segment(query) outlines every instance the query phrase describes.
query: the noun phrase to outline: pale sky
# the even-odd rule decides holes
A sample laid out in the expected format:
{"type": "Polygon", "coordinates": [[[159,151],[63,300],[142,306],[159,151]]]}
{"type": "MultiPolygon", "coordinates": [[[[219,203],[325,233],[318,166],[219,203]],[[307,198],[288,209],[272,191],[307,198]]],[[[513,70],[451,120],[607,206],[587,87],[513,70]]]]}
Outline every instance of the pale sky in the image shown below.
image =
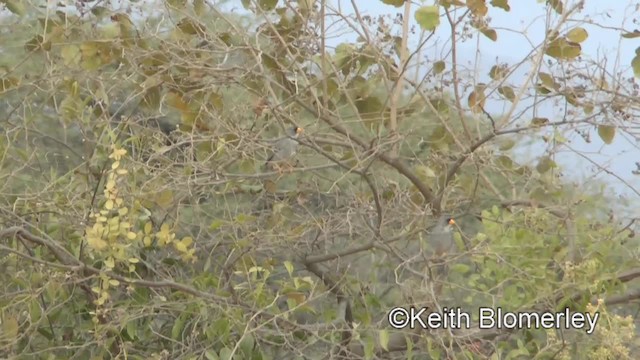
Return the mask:
{"type": "MultiPolygon", "coordinates": [[[[498,39],[496,44],[479,33],[467,42],[457,44],[459,69],[463,69],[462,77],[480,82],[489,82],[488,71],[497,62],[513,65],[527,58],[533,47],[542,41],[545,31],[547,18],[545,0],[509,0],[512,9],[508,12],[489,6],[490,26],[497,31],[498,39]]],[[[568,27],[581,26],[588,31],[589,37],[582,45],[582,57],[601,64],[606,60],[608,72],[631,75],[630,63],[640,45],[640,39],[622,39],[616,29],[621,27],[628,31],[640,30],[640,26],[633,23],[640,20],[640,6],[638,1],[628,0],[585,0],[584,10],[569,21],[568,27]]],[[[599,174],[615,192],[624,196],[631,202],[640,200],[640,177],[630,172],[636,169],[635,162],[640,162],[639,144],[635,138],[618,131],[612,145],[605,145],[593,130],[590,144],[577,135],[566,135],[570,141],[568,145],[609,170],[617,176],[605,173],[599,174]]],[[[595,167],[568,149],[559,148],[555,160],[561,165],[563,172],[579,182],[589,181],[595,167]]],[[[421,54],[421,61],[427,61],[426,72],[434,60],[449,60],[446,56],[450,48],[447,21],[442,15],[440,26],[421,54]]],[[[379,0],[353,0],[359,8],[360,14],[373,16],[403,14],[403,9],[384,4],[379,0]]],[[[536,107],[536,113],[524,114],[523,120],[535,116],[548,118],[552,121],[562,119],[558,111],[548,106],[536,107]]],[[[207,0],[213,6],[221,6],[228,11],[246,13],[240,0],[207,0]]],[[[350,0],[325,0],[335,8],[339,8],[342,14],[350,15],[354,13],[350,0]]],[[[487,103],[486,110],[497,116],[506,111],[510,103],[503,101],[487,103]]],[[[546,150],[541,146],[518,152],[524,155],[519,161],[533,161],[546,150]]],[[[353,41],[356,35],[351,31],[341,31],[337,37],[329,40],[328,44],[334,46],[344,41],[353,41]]],[[[519,85],[531,67],[526,64],[510,78],[511,85],[519,85]]],[[[412,13],[421,5],[433,5],[434,1],[413,0],[410,22],[419,30],[412,13]]],[[[415,49],[420,32],[410,38],[409,49],[415,49]]],[[[628,216],[640,217],[640,207],[630,210],[628,216]]],[[[563,0],[565,9],[571,7],[577,0],[563,0]]],[[[630,125],[637,125],[638,119],[631,119],[630,125]]],[[[333,19],[328,19],[326,24],[331,24],[333,19]]],[[[640,130],[635,136],[640,139],[640,130]]],[[[525,101],[520,108],[527,106],[525,101]]]]}
{"type": "MultiPolygon", "coordinates": [[[[498,31],[498,41],[495,43],[481,35],[458,46],[459,64],[467,67],[479,82],[489,82],[488,71],[497,62],[516,63],[526,59],[532,48],[543,40],[545,32],[546,8],[543,2],[532,0],[510,0],[511,10],[508,12],[490,7],[491,26],[498,31]]],[[[637,141],[629,136],[618,132],[612,145],[605,145],[593,130],[590,145],[577,135],[569,137],[571,147],[585,154],[591,159],[606,167],[632,186],[636,191],[640,192],[640,176],[634,175],[630,172],[636,169],[635,162],[640,160],[640,152],[637,141]]],[[[608,71],[621,72],[631,76],[630,62],[635,55],[635,49],[640,46],[640,39],[621,39],[618,31],[588,24],[579,24],[588,31],[589,37],[582,45],[584,57],[600,63],[606,58],[608,71]]],[[[640,13],[636,10],[638,2],[623,0],[610,1],[598,0],[586,0],[583,11],[572,18],[615,28],[623,27],[626,31],[640,30],[640,25],[635,26],[633,20],[640,20],[640,13]]],[[[569,151],[563,151],[556,159],[561,165],[565,173],[571,174],[576,180],[585,181],[592,172],[593,165],[569,151]]],[[[403,9],[383,4],[379,1],[355,1],[361,14],[377,15],[403,13],[403,9]]],[[[432,59],[443,55],[437,52],[450,47],[446,42],[449,29],[446,19],[441,18],[441,24],[437,31],[435,43],[442,43],[438,48],[425,51],[427,58],[432,59]]],[[[640,196],[617,179],[604,173],[603,176],[616,192],[625,196],[631,201],[640,200],[640,196]]],[[[350,0],[328,0],[335,6],[340,7],[346,12],[353,12],[350,0]]],[[[552,121],[561,120],[553,115],[558,111],[550,108],[541,108],[536,116],[548,117],[552,121]]],[[[487,110],[492,113],[497,114],[506,111],[505,102],[494,103],[487,110]]],[[[526,72],[519,72],[513,79],[514,84],[524,76],[526,72]]],[[[575,20],[569,22],[571,27],[579,25],[575,20]]],[[[574,3],[565,1],[565,9],[574,3]]],[[[635,213],[627,216],[640,216],[640,210],[635,213]]],[[[417,25],[412,15],[410,24],[417,25]]],[[[413,10],[420,6],[414,1],[413,10]]],[[[414,38],[412,42],[415,46],[418,40],[414,38]]],[[[424,5],[433,5],[428,0],[424,5]]],[[[540,148],[538,152],[538,156],[544,149],[540,148]]]]}
{"type": "MultiPolygon", "coordinates": [[[[477,82],[489,82],[488,71],[496,62],[516,63],[526,59],[531,50],[543,40],[547,21],[545,1],[531,0],[510,0],[511,12],[489,7],[490,25],[498,32],[498,42],[493,42],[480,34],[465,43],[458,44],[458,65],[467,69],[466,75],[475,77],[477,82]]],[[[613,73],[621,73],[631,76],[630,63],[635,54],[635,49],[640,46],[640,39],[622,39],[617,30],[608,28],[623,28],[628,31],[639,29],[632,21],[639,19],[638,2],[629,0],[586,0],[583,11],[574,16],[568,23],[569,27],[580,26],[588,31],[589,37],[582,45],[583,57],[599,63],[606,59],[607,69],[613,73]],[[584,21],[599,25],[583,24],[584,21]]],[[[593,130],[590,144],[577,135],[568,136],[570,146],[615,173],[620,179],[604,173],[600,175],[611,186],[611,190],[626,197],[630,202],[640,200],[640,176],[633,175],[631,171],[636,169],[635,162],[640,160],[640,150],[635,139],[618,131],[612,145],[605,145],[593,130]]],[[[594,166],[565,148],[560,148],[556,160],[562,167],[564,172],[577,181],[587,181],[593,173],[594,166]]],[[[441,17],[441,23],[434,37],[422,54],[424,60],[433,61],[443,59],[450,46],[447,42],[449,28],[445,18],[441,17]]],[[[361,15],[388,15],[403,14],[403,9],[384,4],[378,0],[354,0],[361,15]]],[[[351,0],[327,0],[328,4],[341,10],[342,14],[354,14],[351,0]]],[[[544,117],[557,121],[562,117],[552,107],[538,107],[535,116],[544,117]]],[[[510,104],[502,101],[487,104],[487,110],[495,115],[505,112],[510,104]]],[[[327,43],[335,46],[344,41],[354,41],[356,34],[345,31],[327,43]]],[[[518,81],[522,81],[530,67],[526,65],[510,79],[513,85],[519,85],[518,81]]],[[[526,149],[524,159],[533,160],[543,152],[545,148],[526,149]]],[[[433,1],[413,1],[411,24],[417,26],[412,13],[421,5],[433,5],[433,1]]],[[[410,39],[409,48],[414,48],[418,41],[419,31],[410,39]]],[[[226,2],[237,10],[242,9],[240,0],[226,2]]],[[[575,4],[575,0],[565,0],[565,9],[575,4]]],[[[626,215],[640,218],[640,209],[626,215]]],[[[533,112],[526,117],[534,117],[533,112]]]]}

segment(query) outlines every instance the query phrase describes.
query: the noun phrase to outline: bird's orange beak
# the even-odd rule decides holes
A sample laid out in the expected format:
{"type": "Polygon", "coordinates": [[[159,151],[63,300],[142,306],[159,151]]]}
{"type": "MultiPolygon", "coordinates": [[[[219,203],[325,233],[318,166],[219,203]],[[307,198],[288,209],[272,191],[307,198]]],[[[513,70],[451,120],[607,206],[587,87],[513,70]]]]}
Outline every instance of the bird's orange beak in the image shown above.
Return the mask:
{"type": "Polygon", "coordinates": [[[449,219],[448,224],[451,225],[455,225],[455,220],[453,219],[449,219]]]}
{"type": "Polygon", "coordinates": [[[299,127],[297,127],[296,130],[296,134],[301,134],[304,130],[303,128],[299,127]]]}

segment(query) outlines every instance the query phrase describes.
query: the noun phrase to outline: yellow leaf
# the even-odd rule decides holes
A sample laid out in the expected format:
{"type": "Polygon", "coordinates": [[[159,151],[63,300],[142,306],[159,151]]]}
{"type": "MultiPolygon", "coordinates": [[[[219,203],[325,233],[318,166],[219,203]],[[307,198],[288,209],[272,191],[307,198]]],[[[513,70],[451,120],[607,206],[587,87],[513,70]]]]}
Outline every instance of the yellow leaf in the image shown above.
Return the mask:
{"type": "Polygon", "coordinates": [[[3,93],[16,86],[20,83],[20,79],[13,77],[7,77],[3,78],[0,78],[0,93],[3,93]]]}
{"type": "Polygon", "coordinates": [[[112,257],[110,257],[106,259],[104,263],[107,268],[112,269],[115,267],[115,259],[112,257]]]}
{"type": "Polygon", "coordinates": [[[566,36],[568,40],[576,43],[580,43],[584,41],[588,38],[588,33],[584,28],[578,27],[569,31],[566,36]]]}
{"type": "Polygon", "coordinates": [[[439,6],[422,6],[416,10],[414,15],[416,22],[420,25],[423,30],[432,31],[436,29],[440,22],[439,13],[439,6]]]}
{"type": "Polygon", "coordinates": [[[152,240],[150,236],[145,236],[143,240],[143,244],[147,247],[151,246],[152,240]]]}
{"type": "Polygon", "coordinates": [[[485,28],[481,30],[480,30],[483,35],[495,42],[496,40],[497,42],[497,32],[493,29],[489,28],[485,28]]]}
{"type": "Polygon", "coordinates": [[[107,243],[101,238],[96,236],[90,236],[92,237],[88,237],[87,241],[88,245],[94,249],[99,251],[103,250],[107,247],[107,243]]]}
{"type": "Polygon", "coordinates": [[[110,210],[112,210],[114,206],[114,202],[111,200],[107,200],[107,202],[105,204],[105,209],[110,210]]]}
{"type": "Polygon", "coordinates": [[[176,242],[175,241],[174,246],[179,252],[183,252],[183,253],[187,251],[187,248],[184,243],[180,242],[176,242]]]}
{"type": "Polygon", "coordinates": [[[188,247],[189,246],[193,243],[193,239],[192,238],[187,236],[188,237],[184,237],[181,242],[186,246],[188,247]]]}
{"type": "Polygon", "coordinates": [[[633,72],[635,77],[640,77],[640,55],[636,55],[632,60],[631,64],[633,72]]]}
{"type": "Polygon", "coordinates": [[[173,203],[174,202],[173,193],[172,191],[167,189],[162,191],[158,194],[157,193],[156,200],[157,204],[164,209],[168,209],[173,203]]]}
{"type": "Polygon", "coordinates": [[[138,263],[141,261],[137,258],[130,258],[127,260],[131,263],[136,264],[134,263],[138,263]]]}
{"type": "Polygon", "coordinates": [[[179,29],[184,33],[190,35],[194,35],[196,34],[201,35],[205,35],[206,29],[203,25],[192,20],[188,18],[183,18],[177,25],[178,29],[179,29]]]}
{"type": "Polygon", "coordinates": [[[541,81],[543,86],[550,90],[557,90],[557,86],[554,79],[550,74],[542,72],[541,71],[538,75],[538,76],[541,81]]]}
{"type": "Polygon", "coordinates": [[[492,6],[500,8],[507,12],[510,11],[510,7],[507,0],[492,0],[491,3],[492,6]]]}
{"type": "Polygon", "coordinates": [[[19,329],[19,325],[17,319],[13,317],[6,317],[2,323],[2,330],[3,328],[2,337],[3,341],[9,341],[13,340],[17,337],[19,329]]]}
{"type": "Polygon", "coordinates": [[[581,48],[580,44],[574,42],[568,41],[563,38],[558,38],[550,42],[544,54],[560,60],[564,60],[573,59],[581,55],[581,48]]]}
{"type": "Polygon", "coordinates": [[[512,102],[515,100],[515,93],[511,87],[507,86],[503,86],[498,89],[498,92],[508,100],[512,102]]]}
{"type": "Polygon", "coordinates": [[[379,332],[379,336],[380,346],[386,351],[388,351],[389,337],[389,332],[385,329],[384,329],[379,332]]]}
{"type": "Polygon", "coordinates": [[[289,261],[285,261],[284,264],[285,267],[289,275],[291,276],[292,273],[294,268],[293,264],[289,261]]]}
{"type": "Polygon", "coordinates": [[[152,230],[152,224],[151,222],[147,222],[144,227],[144,233],[148,235],[149,234],[151,234],[152,230]]]}
{"type": "Polygon", "coordinates": [[[67,45],[69,46],[64,46],[61,50],[61,56],[65,65],[76,64],[80,61],[81,56],[79,47],[75,45],[67,45]]]}
{"type": "Polygon", "coordinates": [[[134,232],[128,232],[127,234],[127,238],[130,240],[135,240],[137,236],[138,235],[134,232]]]}
{"type": "Polygon", "coordinates": [[[547,4],[551,6],[558,14],[562,15],[563,11],[563,4],[561,0],[547,0],[547,4]]]}
{"type": "Polygon", "coordinates": [[[486,5],[485,0],[467,0],[467,6],[471,12],[472,13],[476,16],[480,17],[484,17],[487,13],[488,9],[486,5]]]}
{"type": "Polygon", "coordinates": [[[484,86],[479,84],[475,88],[470,94],[468,98],[468,104],[472,112],[476,113],[480,113],[484,107],[486,98],[484,92],[484,86]]]}
{"type": "Polygon", "coordinates": [[[616,131],[615,127],[607,125],[599,125],[598,128],[598,134],[605,144],[611,144],[615,136],[615,131],[616,131]]]}
{"type": "Polygon", "coordinates": [[[119,281],[114,279],[110,279],[108,283],[113,286],[117,286],[121,283],[119,281]]]}

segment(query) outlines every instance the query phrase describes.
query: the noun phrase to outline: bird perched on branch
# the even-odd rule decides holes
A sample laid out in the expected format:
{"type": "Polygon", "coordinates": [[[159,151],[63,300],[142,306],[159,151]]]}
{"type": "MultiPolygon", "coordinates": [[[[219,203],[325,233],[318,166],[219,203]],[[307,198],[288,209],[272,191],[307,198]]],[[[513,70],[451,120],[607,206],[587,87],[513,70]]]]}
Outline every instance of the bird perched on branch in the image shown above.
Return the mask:
{"type": "Polygon", "coordinates": [[[452,231],[456,222],[450,215],[442,215],[429,233],[428,238],[428,243],[429,243],[433,260],[432,275],[434,279],[443,278],[446,273],[446,264],[443,258],[444,255],[452,251],[455,245],[455,242],[452,231]]]}
{"type": "Polygon", "coordinates": [[[302,127],[294,126],[287,129],[286,136],[276,141],[274,148],[274,151],[266,161],[265,166],[277,166],[277,164],[288,160],[295,155],[298,147],[298,143],[297,139],[302,132],[304,131],[302,127]]]}

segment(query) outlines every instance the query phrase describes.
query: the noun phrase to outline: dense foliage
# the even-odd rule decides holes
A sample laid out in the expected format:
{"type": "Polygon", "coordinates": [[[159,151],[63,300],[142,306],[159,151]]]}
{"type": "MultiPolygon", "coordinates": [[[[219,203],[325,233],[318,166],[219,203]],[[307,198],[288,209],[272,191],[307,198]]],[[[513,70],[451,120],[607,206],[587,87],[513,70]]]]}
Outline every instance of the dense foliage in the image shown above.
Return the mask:
{"type": "MultiPolygon", "coordinates": [[[[638,97],[635,82],[584,55],[580,44],[588,40],[582,2],[546,1],[546,36],[521,63],[497,63],[481,77],[471,76],[455,53],[458,45],[480,38],[500,46],[501,24],[491,24],[491,13],[508,12],[520,2],[503,0],[450,0],[420,7],[402,0],[383,0],[390,12],[406,15],[373,17],[360,10],[348,13],[328,1],[243,0],[241,4],[214,4],[203,0],[113,4],[109,1],[48,3],[4,0],[0,44],[0,357],[15,359],[364,359],[447,358],[476,359],[624,359],[639,348],[635,330],[639,245],[634,222],[620,219],[627,204],[612,195],[608,179],[576,184],[556,157],[579,139],[612,144],[623,135],[631,137],[638,97]],[[397,306],[427,307],[435,312],[458,307],[473,314],[479,306],[514,311],[553,311],[600,312],[597,329],[591,336],[579,329],[514,329],[394,330],[387,322],[388,310],[397,306]],[[263,166],[275,140],[292,124],[305,128],[297,154],[282,169],[263,166]],[[433,259],[428,230],[443,213],[455,216],[454,251],[433,259]],[[443,32],[448,39],[438,59],[424,54],[443,32]],[[446,277],[434,280],[429,269],[434,260],[447,262],[446,277]],[[531,147],[542,151],[532,163],[519,156],[531,147]],[[537,110],[553,108],[556,119],[540,117],[537,110]],[[489,104],[502,104],[504,112],[489,111],[489,104]]],[[[617,34],[632,41],[640,33],[618,29],[617,34]]],[[[615,180],[621,178],[608,168],[597,168],[615,180]]],[[[635,71],[640,60],[626,59],[635,71]]]]}

